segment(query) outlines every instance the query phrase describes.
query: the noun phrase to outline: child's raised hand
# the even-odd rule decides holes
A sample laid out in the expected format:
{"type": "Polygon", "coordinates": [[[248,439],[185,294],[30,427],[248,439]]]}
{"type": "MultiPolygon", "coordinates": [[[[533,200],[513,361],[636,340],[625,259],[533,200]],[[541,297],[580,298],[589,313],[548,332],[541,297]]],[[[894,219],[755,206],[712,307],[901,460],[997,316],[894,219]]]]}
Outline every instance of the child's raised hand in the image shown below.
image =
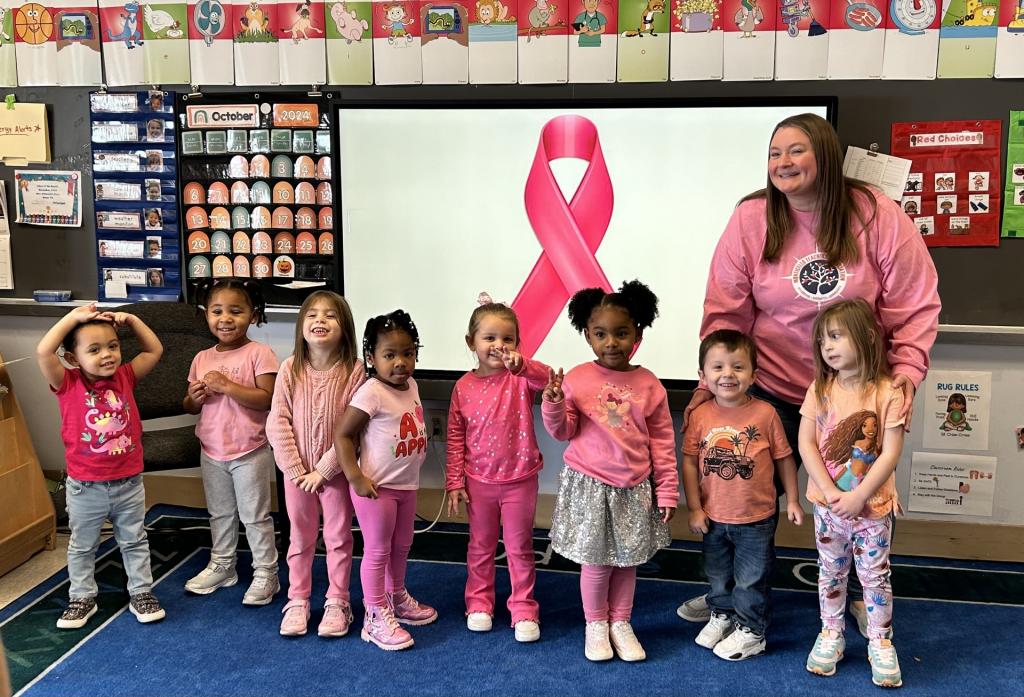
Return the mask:
{"type": "Polygon", "coordinates": [[[510,372],[517,373],[521,368],[523,364],[523,358],[521,354],[515,351],[509,351],[506,347],[502,347],[497,353],[497,356],[501,359],[505,366],[510,372]]]}
{"type": "Polygon", "coordinates": [[[219,371],[209,371],[203,378],[206,387],[210,393],[218,394],[222,394],[224,390],[231,381],[219,371]]]}
{"type": "Polygon", "coordinates": [[[659,510],[662,516],[663,523],[667,523],[674,517],[676,510],[674,507],[660,507],[659,510]]]}
{"type": "Polygon", "coordinates": [[[317,493],[322,491],[323,483],[327,480],[318,472],[314,470],[311,472],[303,474],[295,478],[294,482],[298,488],[308,493],[317,493]]]}
{"type": "Polygon", "coordinates": [[[87,305],[81,306],[76,308],[69,313],[79,324],[94,320],[95,319],[100,318],[103,313],[99,312],[95,303],[90,303],[87,305]]]}
{"type": "Polygon", "coordinates": [[[801,525],[803,521],[804,513],[798,502],[787,502],[787,515],[790,522],[796,525],[801,525]]]}
{"type": "Polygon", "coordinates": [[[130,313],[118,312],[115,313],[104,313],[113,324],[116,329],[123,326],[131,326],[136,317],[130,313]]]}
{"type": "Polygon", "coordinates": [[[556,402],[563,400],[564,395],[561,387],[564,377],[563,371],[560,367],[556,375],[553,369],[549,368],[549,381],[542,394],[543,401],[556,402]]]}
{"type": "Polygon", "coordinates": [[[188,390],[188,395],[192,402],[201,407],[206,400],[208,395],[207,394],[206,386],[203,380],[198,380],[190,382],[188,390]]]}
{"type": "Polygon", "coordinates": [[[468,507],[469,499],[465,488],[461,488],[447,492],[448,493],[447,517],[452,517],[454,511],[455,516],[460,515],[460,510],[459,504],[460,500],[466,501],[468,512],[468,507]]]}
{"type": "Polygon", "coordinates": [[[705,535],[708,531],[708,527],[707,523],[708,519],[706,514],[702,508],[697,510],[689,512],[688,525],[690,532],[695,534],[700,533],[705,535]]]}
{"type": "Polygon", "coordinates": [[[855,491],[841,492],[837,495],[828,496],[829,508],[838,518],[845,520],[852,520],[860,516],[865,504],[863,498],[855,491]]]}
{"type": "Polygon", "coordinates": [[[350,481],[351,488],[357,495],[361,497],[374,499],[378,498],[377,489],[377,484],[371,479],[361,474],[358,478],[350,481]]]}

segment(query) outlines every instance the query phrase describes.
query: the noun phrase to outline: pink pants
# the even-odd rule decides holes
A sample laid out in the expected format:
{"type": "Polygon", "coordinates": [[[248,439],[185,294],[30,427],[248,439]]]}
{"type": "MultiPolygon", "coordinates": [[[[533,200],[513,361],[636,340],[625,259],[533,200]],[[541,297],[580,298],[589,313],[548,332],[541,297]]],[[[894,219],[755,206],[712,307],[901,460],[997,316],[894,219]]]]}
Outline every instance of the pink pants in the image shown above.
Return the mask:
{"type": "Polygon", "coordinates": [[[351,497],[364,541],[364,552],[360,573],[364,607],[383,607],[386,603],[385,591],[389,593],[404,589],[407,557],[413,541],[416,501],[416,490],[399,490],[379,487],[377,499],[361,497],[352,492],[351,497]]]}
{"type": "Polygon", "coordinates": [[[636,567],[592,566],[583,565],[580,582],[585,618],[588,623],[603,620],[613,622],[630,620],[636,584],[636,567]]]}
{"type": "Polygon", "coordinates": [[[522,480],[510,483],[485,483],[466,477],[466,488],[469,500],[467,504],[470,534],[467,556],[468,575],[465,594],[467,614],[481,612],[493,616],[495,601],[495,553],[500,532],[503,537],[511,583],[511,594],[507,602],[513,625],[522,620],[538,621],[538,604],[533,597],[536,575],[533,542],[533,530],[538,490],[538,474],[522,480]]]}
{"type": "Polygon", "coordinates": [[[350,601],[349,587],[353,550],[353,539],[351,528],[353,509],[348,483],[342,474],[324,483],[321,494],[307,493],[291,482],[285,483],[285,497],[291,528],[287,560],[289,571],[288,599],[308,599],[311,595],[311,571],[320,524],[320,506],[323,510],[323,531],[327,554],[327,563],[329,586],[326,597],[350,601]]]}

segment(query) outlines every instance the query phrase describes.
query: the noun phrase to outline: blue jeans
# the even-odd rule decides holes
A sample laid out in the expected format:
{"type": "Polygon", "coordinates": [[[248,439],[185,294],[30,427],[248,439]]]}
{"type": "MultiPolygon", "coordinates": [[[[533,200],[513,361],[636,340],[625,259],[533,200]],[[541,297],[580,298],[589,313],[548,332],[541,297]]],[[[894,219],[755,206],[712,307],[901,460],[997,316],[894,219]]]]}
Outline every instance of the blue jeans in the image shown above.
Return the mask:
{"type": "Polygon", "coordinates": [[[95,562],[103,524],[109,518],[112,524],[114,537],[120,549],[124,566],[128,579],[128,591],[130,595],[151,592],[153,584],[149,546],[144,526],[145,510],[145,494],[141,473],[131,477],[107,481],[81,481],[67,477],[67,508],[71,533],[68,551],[68,571],[70,582],[70,598],[95,598],[98,592],[95,576],[95,562]]]}
{"type": "Polygon", "coordinates": [[[708,520],[708,531],[703,537],[704,571],[710,582],[710,589],[706,597],[707,605],[712,611],[730,616],[734,621],[749,628],[758,634],[763,635],[770,621],[770,607],[771,585],[776,563],[774,540],[776,521],[775,515],[762,520],[745,524],[728,524],[708,520]]]}

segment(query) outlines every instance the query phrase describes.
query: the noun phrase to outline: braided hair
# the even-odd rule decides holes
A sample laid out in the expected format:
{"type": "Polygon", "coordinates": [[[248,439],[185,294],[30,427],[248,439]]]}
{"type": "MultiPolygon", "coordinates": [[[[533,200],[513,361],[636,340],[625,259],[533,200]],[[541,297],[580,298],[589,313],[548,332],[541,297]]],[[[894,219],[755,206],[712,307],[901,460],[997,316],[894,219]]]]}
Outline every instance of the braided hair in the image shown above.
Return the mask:
{"type": "Polygon", "coordinates": [[[364,366],[367,378],[373,377],[377,372],[368,359],[375,351],[379,338],[383,335],[395,332],[405,332],[412,340],[418,356],[418,352],[421,347],[418,331],[410,315],[400,308],[390,313],[373,317],[367,322],[364,332],[362,346],[364,358],[364,366]]]}
{"type": "Polygon", "coordinates": [[[650,327],[658,314],[658,299],[648,286],[637,280],[622,283],[618,292],[607,293],[601,288],[584,288],[573,295],[568,306],[569,319],[573,327],[581,333],[585,330],[594,310],[598,307],[613,306],[624,310],[633,322],[638,332],[650,327]]]}
{"type": "Polygon", "coordinates": [[[232,290],[240,292],[246,296],[257,320],[257,327],[266,323],[266,305],[261,284],[258,280],[231,277],[227,278],[203,278],[197,284],[194,297],[197,310],[197,314],[204,315],[215,294],[227,290],[232,290]]]}

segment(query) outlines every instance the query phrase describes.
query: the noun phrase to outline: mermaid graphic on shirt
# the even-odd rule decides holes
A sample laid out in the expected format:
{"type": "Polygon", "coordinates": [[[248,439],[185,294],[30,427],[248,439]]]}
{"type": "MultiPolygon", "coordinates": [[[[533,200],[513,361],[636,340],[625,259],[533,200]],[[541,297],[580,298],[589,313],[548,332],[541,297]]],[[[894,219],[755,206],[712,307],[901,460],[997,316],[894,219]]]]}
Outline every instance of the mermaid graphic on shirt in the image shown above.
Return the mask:
{"type": "Polygon", "coordinates": [[[876,461],[879,449],[878,426],[877,413],[869,410],[861,410],[839,422],[826,438],[823,445],[823,458],[830,475],[838,488],[843,491],[852,491],[863,480],[871,465],[876,461]]]}

